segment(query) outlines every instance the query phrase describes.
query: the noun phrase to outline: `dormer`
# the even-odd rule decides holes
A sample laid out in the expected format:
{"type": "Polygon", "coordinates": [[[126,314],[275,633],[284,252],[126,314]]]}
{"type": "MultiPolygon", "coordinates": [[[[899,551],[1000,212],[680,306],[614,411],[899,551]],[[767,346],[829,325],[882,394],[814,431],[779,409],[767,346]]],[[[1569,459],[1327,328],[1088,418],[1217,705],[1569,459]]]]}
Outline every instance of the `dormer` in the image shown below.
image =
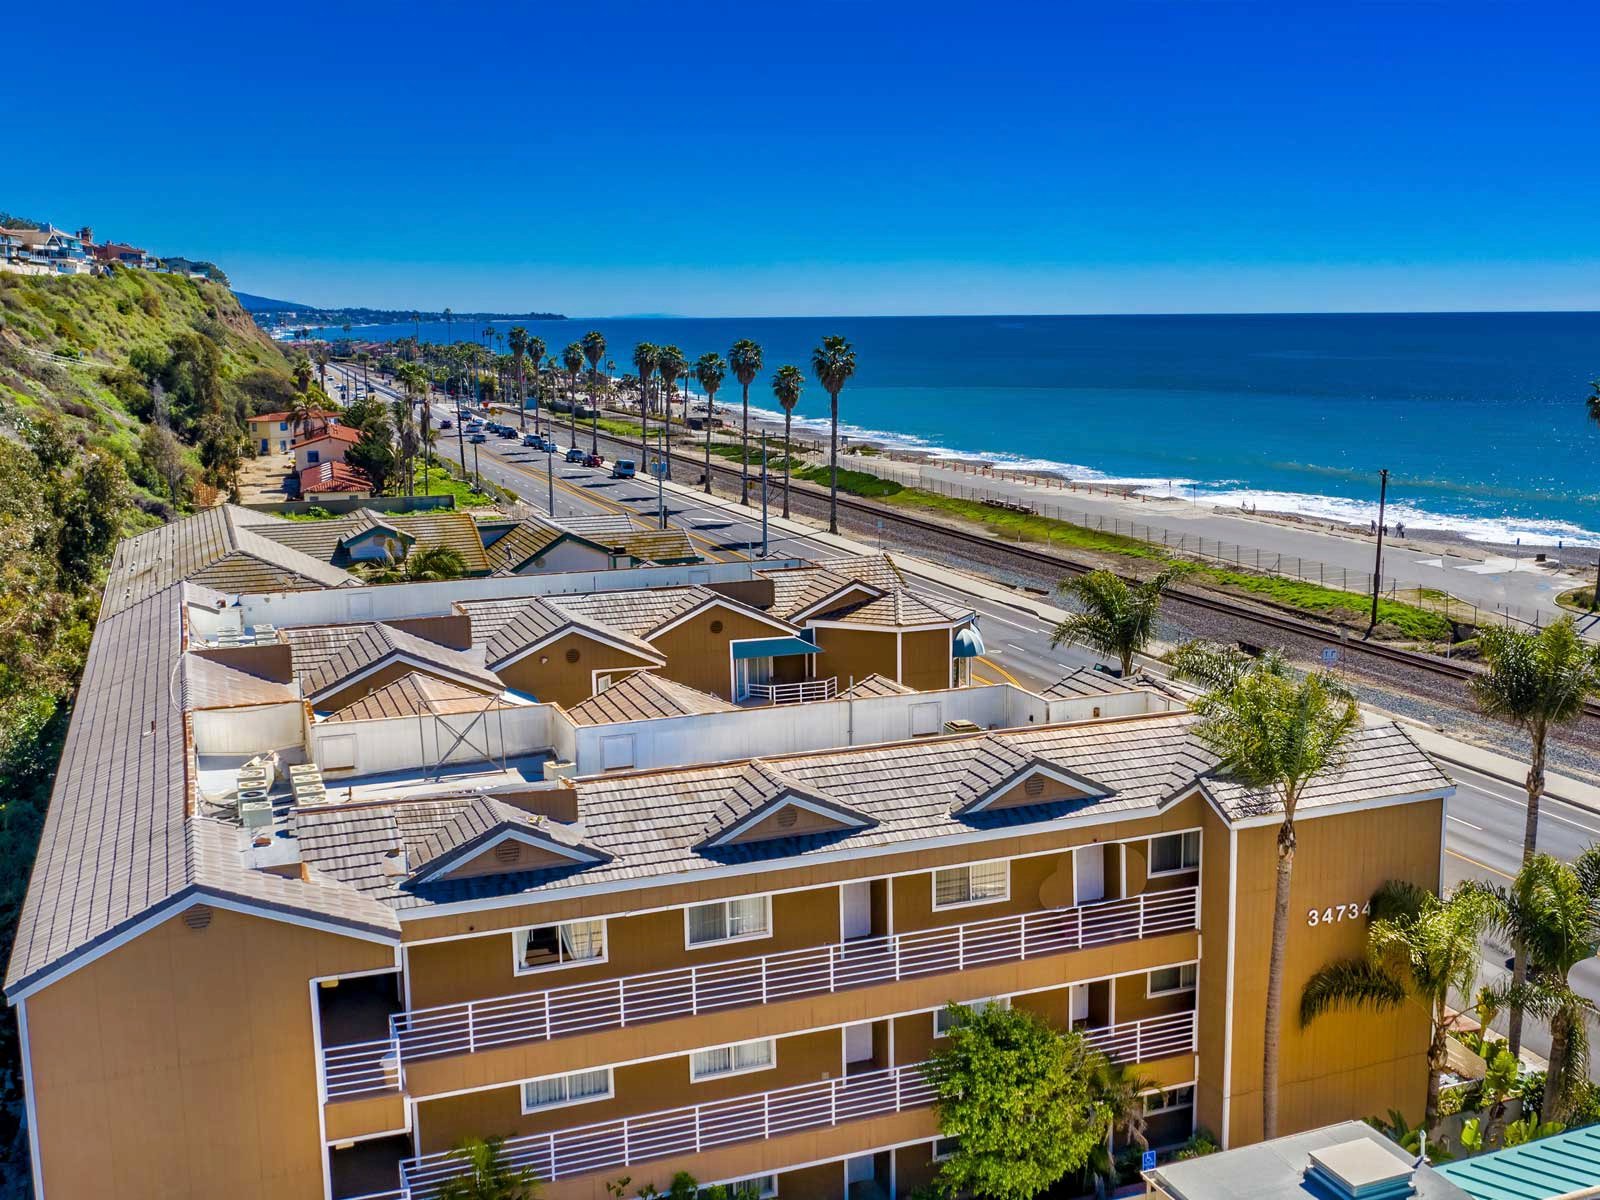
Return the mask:
{"type": "Polygon", "coordinates": [[[974,774],[958,790],[952,809],[953,816],[964,817],[1010,809],[1097,801],[1110,796],[1113,791],[1094,781],[1040,757],[1024,755],[1006,743],[990,737],[985,748],[995,751],[994,759],[999,767],[998,773],[974,774]]]}
{"type": "Polygon", "coordinates": [[[342,539],[339,544],[339,549],[350,561],[397,561],[404,558],[416,537],[391,525],[377,522],[342,539]]]}
{"type": "Polygon", "coordinates": [[[804,783],[784,771],[761,760],[752,760],[732,787],[698,848],[702,851],[790,838],[847,833],[871,827],[875,820],[818,787],[804,783]]]}
{"type": "Polygon", "coordinates": [[[473,798],[455,817],[410,851],[409,860],[412,867],[410,882],[414,885],[524,872],[579,869],[610,861],[612,856],[584,842],[580,826],[559,823],[540,815],[527,813],[483,795],[473,798]]]}

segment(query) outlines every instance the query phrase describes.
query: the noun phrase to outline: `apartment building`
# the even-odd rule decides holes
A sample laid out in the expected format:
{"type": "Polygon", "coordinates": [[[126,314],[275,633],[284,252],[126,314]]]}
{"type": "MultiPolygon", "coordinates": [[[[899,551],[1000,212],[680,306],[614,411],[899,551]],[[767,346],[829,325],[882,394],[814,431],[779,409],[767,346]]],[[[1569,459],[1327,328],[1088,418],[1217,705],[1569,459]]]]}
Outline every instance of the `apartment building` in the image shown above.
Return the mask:
{"type": "MultiPolygon", "coordinates": [[[[946,1002],[1011,1004],[1073,1029],[1150,1080],[1151,1136],[1170,1144],[1200,1124],[1234,1145],[1259,1137],[1261,1029],[1277,817],[1271,800],[1218,775],[1179,697],[1083,671],[1042,695],[1009,685],[950,687],[948,652],[879,626],[939,688],[874,675],[794,704],[738,700],[735,645],[796,640],[811,645],[804,609],[770,599],[771,576],[816,565],[726,563],[370,587],[311,575],[338,569],[209,514],[124,542],[114,562],[5,986],[20,1023],[38,1195],[426,1200],[457,1167],[448,1152],[465,1137],[502,1136],[510,1159],[537,1172],[551,1200],[600,1200],[616,1178],[663,1187],[675,1171],[789,1197],[903,1196],[933,1175],[942,1144],[922,1066],[947,1031],[946,1002]],[[601,635],[647,663],[570,702],[523,690],[501,650],[593,672],[601,635]]],[[[1288,987],[1363,944],[1360,902],[1388,878],[1438,886],[1447,780],[1400,728],[1364,727],[1346,764],[1302,798],[1288,987]]],[[[1424,1015],[1340,1015],[1283,1036],[1283,1123],[1289,1130],[1421,1101],[1427,1034],[1424,1015]]],[[[868,575],[882,564],[854,562],[822,569],[868,575]]]]}

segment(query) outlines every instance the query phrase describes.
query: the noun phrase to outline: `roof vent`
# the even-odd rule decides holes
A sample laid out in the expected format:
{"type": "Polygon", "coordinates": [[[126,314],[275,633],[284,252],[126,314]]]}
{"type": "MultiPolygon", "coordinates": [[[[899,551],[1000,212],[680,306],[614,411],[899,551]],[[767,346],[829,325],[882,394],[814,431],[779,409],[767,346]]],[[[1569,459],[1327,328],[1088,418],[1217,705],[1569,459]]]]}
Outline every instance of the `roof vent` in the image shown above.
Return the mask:
{"type": "Polygon", "coordinates": [[[212,923],[213,913],[212,907],[202,904],[197,904],[186,909],[182,915],[183,922],[190,930],[199,931],[206,929],[212,923]]]}
{"type": "Polygon", "coordinates": [[[1304,1178],[1310,1189],[1328,1200],[1400,1200],[1413,1194],[1414,1163],[1396,1154],[1377,1141],[1363,1137],[1310,1152],[1304,1178]]]}

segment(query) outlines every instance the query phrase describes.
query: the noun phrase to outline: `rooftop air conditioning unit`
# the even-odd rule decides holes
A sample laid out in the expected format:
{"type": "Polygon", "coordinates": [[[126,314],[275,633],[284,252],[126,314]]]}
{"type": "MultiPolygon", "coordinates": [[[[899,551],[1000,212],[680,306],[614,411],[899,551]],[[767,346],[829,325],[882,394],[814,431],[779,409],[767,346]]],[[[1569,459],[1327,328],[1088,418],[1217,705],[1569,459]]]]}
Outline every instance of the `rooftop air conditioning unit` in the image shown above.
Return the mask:
{"type": "Polygon", "coordinates": [[[944,732],[948,734],[967,734],[983,732],[976,723],[966,719],[955,719],[944,722],[943,727],[944,732]]]}
{"type": "Polygon", "coordinates": [[[239,814],[242,827],[248,832],[271,826],[273,814],[270,803],[264,799],[252,801],[248,801],[241,795],[239,807],[239,814]]]}
{"type": "Polygon", "coordinates": [[[551,782],[561,779],[572,779],[576,777],[577,771],[576,763],[569,761],[547,760],[543,766],[543,777],[546,782],[551,782]]]}

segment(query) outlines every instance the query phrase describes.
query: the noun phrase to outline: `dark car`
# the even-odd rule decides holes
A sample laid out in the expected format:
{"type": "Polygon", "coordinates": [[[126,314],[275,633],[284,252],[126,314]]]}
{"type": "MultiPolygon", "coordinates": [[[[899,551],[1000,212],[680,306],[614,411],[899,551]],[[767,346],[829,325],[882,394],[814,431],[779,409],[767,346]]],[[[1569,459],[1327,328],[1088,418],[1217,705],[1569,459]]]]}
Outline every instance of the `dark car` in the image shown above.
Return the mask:
{"type": "Polygon", "coordinates": [[[587,456],[585,453],[576,447],[568,448],[565,457],[565,461],[569,463],[584,463],[587,456]]]}
{"type": "Polygon", "coordinates": [[[507,438],[515,439],[518,435],[515,429],[507,426],[500,429],[500,437],[504,439],[507,438]]]}
{"type": "Polygon", "coordinates": [[[487,435],[482,431],[471,433],[467,440],[473,444],[484,444],[487,440],[487,435]]]}
{"type": "Polygon", "coordinates": [[[440,423],[439,428],[442,430],[447,430],[453,428],[453,421],[449,418],[443,418],[440,423]]]}

